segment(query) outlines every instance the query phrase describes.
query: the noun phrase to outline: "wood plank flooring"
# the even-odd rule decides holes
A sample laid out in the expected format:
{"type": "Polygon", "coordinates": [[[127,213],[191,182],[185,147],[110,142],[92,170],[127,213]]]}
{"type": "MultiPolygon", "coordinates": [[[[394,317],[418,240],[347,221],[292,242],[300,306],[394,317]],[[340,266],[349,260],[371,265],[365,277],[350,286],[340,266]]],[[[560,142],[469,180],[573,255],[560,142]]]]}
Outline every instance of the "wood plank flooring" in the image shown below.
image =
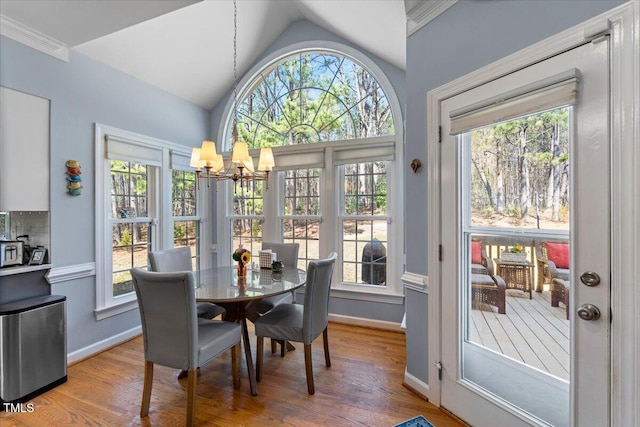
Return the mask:
{"type": "Polygon", "coordinates": [[[547,288],[544,292],[533,292],[533,299],[529,300],[528,294],[515,290],[507,290],[506,305],[506,314],[498,314],[496,308],[485,304],[474,303],[471,312],[471,320],[469,326],[469,334],[470,340],[509,357],[549,373],[562,379],[569,380],[569,322],[566,318],[565,306],[561,302],[560,307],[552,307],[550,303],[550,293],[547,288]]]}
{"type": "MultiPolygon", "coordinates": [[[[405,366],[405,335],[399,333],[331,323],[328,328],[332,367],[325,368],[321,337],[313,343],[313,362],[316,393],[312,396],[307,394],[303,347],[296,343],[296,351],[287,354],[285,358],[271,354],[269,343],[265,342],[264,372],[262,381],[258,385],[259,396],[251,397],[244,356],[242,360],[242,387],[234,391],[232,384],[230,351],[224,354],[201,369],[197,390],[195,418],[198,426],[391,426],[420,414],[439,427],[456,427],[464,425],[402,386],[405,366]]],[[[142,339],[139,337],[68,367],[68,382],[33,399],[33,413],[0,412],[1,427],[92,426],[183,426],[186,419],[186,380],[177,380],[177,370],[156,365],[149,417],[141,419],[139,415],[144,371],[142,339]]],[[[250,329],[251,343],[255,353],[255,337],[250,329]]]]}

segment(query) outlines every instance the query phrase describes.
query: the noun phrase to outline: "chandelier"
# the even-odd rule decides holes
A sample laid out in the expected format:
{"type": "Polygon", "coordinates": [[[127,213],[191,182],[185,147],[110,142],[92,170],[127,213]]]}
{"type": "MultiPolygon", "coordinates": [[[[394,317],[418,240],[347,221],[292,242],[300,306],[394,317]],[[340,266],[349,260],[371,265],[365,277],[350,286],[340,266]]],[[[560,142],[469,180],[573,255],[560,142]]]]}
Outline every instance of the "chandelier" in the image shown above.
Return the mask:
{"type": "Polygon", "coordinates": [[[269,173],[275,165],[273,154],[270,147],[261,148],[257,171],[255,170],[253,160],[249,153],[247,143],[238,137],[237,126],[237,32],[237,9],[236,0],[233,1],[234,11],[233,62],[234,80],[234,92],[232,138],[233,142],[232,151],[230,158],[226,165],[222,154],[217,153],[215,143],[211,141],[203,141],[201,147],[193,147],[191,155],[190,166],[195,168],[199,190],[200,179],[206,180],[208,188],[212,179],[216,182],[217,191],[217,181],[232,180],[235,184],[239,181],[242,188],[245,181],[265,181],[267,190],[269,173]]]}

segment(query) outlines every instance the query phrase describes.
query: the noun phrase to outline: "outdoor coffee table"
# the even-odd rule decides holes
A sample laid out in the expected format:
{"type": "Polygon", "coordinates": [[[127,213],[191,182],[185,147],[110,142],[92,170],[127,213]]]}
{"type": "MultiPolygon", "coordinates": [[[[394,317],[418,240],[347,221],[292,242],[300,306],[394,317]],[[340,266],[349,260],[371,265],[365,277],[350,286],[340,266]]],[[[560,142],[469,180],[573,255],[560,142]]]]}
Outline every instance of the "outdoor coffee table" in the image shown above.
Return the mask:
{"type": "Polygon", "coordinates": [[[497,274],[503,278],[506,284],[506,289],[516,289],[529,294],[529,298],[532,299],[533,273],[533,269],[534,265],[527,260],[519,261],[496,259],[497,274]]]}

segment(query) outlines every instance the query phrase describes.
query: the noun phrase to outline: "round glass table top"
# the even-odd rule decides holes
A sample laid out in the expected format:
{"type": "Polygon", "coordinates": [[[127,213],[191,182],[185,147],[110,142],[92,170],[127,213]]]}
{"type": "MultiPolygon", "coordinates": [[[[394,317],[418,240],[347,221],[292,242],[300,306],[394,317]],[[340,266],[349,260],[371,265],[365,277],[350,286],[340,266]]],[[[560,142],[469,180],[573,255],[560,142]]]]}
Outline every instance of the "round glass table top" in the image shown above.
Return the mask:
{"type": "Polygon", "coordinates": [[[306,274],[304,270],[286,267],[282,273],[275,273],[268,269],[247,269],[246,276],[242,278],[237,277],[237,266],[226,266],[209,269],[204,269],[194,273],[196,285],[196,297],[197,301],[224,302],[247,301],[284,293],[303,286],[306,282],[306,274]]]}

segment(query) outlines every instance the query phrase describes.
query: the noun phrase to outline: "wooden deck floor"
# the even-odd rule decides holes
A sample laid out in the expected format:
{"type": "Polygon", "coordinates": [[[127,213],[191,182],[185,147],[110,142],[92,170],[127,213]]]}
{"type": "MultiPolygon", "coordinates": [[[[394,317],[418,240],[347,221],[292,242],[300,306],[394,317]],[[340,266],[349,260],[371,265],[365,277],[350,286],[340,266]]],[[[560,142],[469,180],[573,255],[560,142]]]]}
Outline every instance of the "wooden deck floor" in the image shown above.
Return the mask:
{"type": "Polygon", "coordinates": [[[470,340],[511,358],[549,373],[564,380],[569,380],[569,322],[566,318],[566,312],[563,303],[558,307],[552,307],[550,303],[550,293],[545,285],[545,292],[533,292],[533,299],[529,300],[528,294],[515,290],[507,290],[506,305],[506,314],[498,314],[496,308],[485,304],[473,303],[469,328],[469,336],[470,340]]]}

